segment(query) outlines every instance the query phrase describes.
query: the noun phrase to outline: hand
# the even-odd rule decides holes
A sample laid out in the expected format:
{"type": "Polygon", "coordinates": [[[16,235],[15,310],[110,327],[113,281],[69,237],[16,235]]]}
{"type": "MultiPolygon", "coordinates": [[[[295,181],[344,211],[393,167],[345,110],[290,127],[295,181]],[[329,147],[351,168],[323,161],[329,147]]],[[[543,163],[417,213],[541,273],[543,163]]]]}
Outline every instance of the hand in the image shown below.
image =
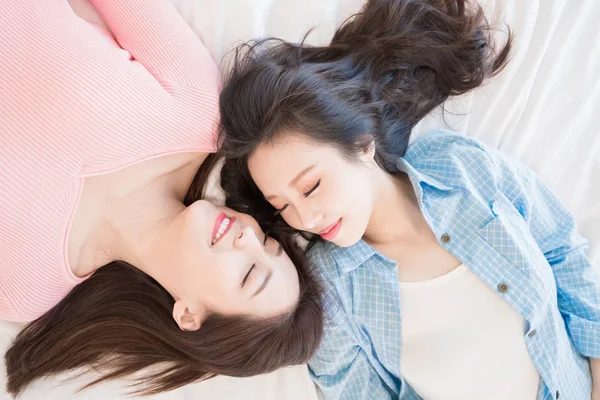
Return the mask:
{"type": "Polygon", "coordinates": [[[590,365],[592,376],[592,389],[591,400],[600,400],[600,359],[590,358],[590,365]]]}
{"type": "Polygon", "coordinates": [[[81,18],[86,21],[90,23],[98,26],[105,29],[108,33],[110,30],[102,18],[98,13],[94,6],[91,4],[89,0],[68,0],[69,3],[74,12],[81,18]]]}

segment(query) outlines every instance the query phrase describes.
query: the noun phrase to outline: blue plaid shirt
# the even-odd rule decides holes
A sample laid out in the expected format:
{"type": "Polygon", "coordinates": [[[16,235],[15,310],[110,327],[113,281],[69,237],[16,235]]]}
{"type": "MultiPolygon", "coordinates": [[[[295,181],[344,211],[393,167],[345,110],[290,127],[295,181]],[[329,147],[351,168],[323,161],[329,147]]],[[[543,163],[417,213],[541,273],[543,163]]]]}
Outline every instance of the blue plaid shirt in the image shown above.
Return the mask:
{"type": "MultiPolygon", "coordinates": [[[[424,216],[441,244],[508,302],[528,322],[523,338],[542,379],[538,399],[590,400],[591,376],[588,358],[600,358],[600,277],[586,256],[587,242],[577,234],[573,218],[549,189],[534,173],[507,157],[467,137],[442,131],[436,131],[415,140],[397,163],[413,183],[424,216]]],[[[351,247],[341,248],[329,243],[318,243],[310,251],[311,261],[321,272],[326,284],[326,305],[328,313],[324,341],[309,366],[313,378],[327,399],[375,400],[384,399],[420,399],[419,395],[403,380],[400,360],[402,344],[401,335],[400,290],[396,263],[386,258],[365,242],[361,241],[351,247]]]]}

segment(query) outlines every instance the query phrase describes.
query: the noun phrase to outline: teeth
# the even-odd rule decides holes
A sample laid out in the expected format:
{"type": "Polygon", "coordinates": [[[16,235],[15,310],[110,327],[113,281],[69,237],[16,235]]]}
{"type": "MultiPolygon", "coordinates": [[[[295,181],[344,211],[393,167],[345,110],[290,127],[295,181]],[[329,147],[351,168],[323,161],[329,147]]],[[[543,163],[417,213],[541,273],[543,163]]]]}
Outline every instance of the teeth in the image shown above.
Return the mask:
{"type": "Polygon", "coordinates": [[[230,220],[229,218],[225,218],[222,222],[215,236],[212,241],[212,244],[216,243],[216,241],[218,241],[225,231],[229,225],[230,224],[230,220]]]}
{"type": "Polygon", "coordinates": [[[219,230],[221,232],[223,232],[228,226],[230,222],[231,221],[227,218],[225,218],[222,222],[220,227],[219,230]]]}

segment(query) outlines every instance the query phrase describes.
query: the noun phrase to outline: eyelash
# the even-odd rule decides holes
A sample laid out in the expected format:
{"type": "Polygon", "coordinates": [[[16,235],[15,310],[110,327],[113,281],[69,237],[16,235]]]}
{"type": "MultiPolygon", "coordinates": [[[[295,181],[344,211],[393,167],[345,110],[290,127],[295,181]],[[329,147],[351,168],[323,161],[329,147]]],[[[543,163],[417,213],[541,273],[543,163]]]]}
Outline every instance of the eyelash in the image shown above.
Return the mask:
{"type": "Polygon", "coordinates": [[[320,178],[315,185],[314,184],[313,188],[308,191],[309,192],[304,193],[304,197],[309,197],[313,192],[317,190],[320,185],[321,181],[320,178]]]}
{"type": "MultiPolygon", "coordinates": [[[[304,193],[304,198],[308,197],[315,191],[319,188],[321,182],[320,178],[317,182],[308,192],[304,193]]],[[[285,211],[288,206],[289,205],[285,205],[285,206],[279,209],[276,209],[274,213],[275,216],[279,215],[283,212],[285,211]]]]}
{"type": "Polygon", "coordinates": [[[247,274],[246,275],[243,279],[241,283],[241,287],[243,288],[250,275],[252,271],[256,266],[256,263],[254,263],[251,267],[247,274]]]}
{"type": "MultiPolygon", "coordinates": [[[[243,288],[252,271],[256,266],[256,263],[254,263],[246,275],[243,279],[241,283],[241,287],[243,288]]],[[[268,240],[269,236],[266,234],[265,233],[265,238],[263,242],[263,246],[265,246],[268,240]]]]}

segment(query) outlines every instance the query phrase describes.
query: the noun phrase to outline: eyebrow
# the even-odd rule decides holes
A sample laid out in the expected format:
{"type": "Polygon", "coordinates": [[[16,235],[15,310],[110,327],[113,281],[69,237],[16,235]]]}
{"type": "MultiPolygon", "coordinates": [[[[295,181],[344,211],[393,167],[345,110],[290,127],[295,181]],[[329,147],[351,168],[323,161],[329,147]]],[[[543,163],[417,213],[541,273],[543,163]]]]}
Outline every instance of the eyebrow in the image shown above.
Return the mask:
{"type": "Polygon", "coordinates": [[[271,269],[267,275],[264,280],[260,287],[257,290],[252,296],[253,297],[257,296],[259,293],[263,291],[270,281],[273,273],[271,269]]]}
{"type": "MultiPolygon", "coordinates": [[[[303,170],[293,179],[290,182],[288,186],[291,187],[295,185],[300,179],[314,168],[316,167],[316,164],[315,164],[308,167],[303,170]]],[[[266,200],[271,200],[275,198],[277,196],[273,195],[270,195],[265,197],[266,200]]]]}

